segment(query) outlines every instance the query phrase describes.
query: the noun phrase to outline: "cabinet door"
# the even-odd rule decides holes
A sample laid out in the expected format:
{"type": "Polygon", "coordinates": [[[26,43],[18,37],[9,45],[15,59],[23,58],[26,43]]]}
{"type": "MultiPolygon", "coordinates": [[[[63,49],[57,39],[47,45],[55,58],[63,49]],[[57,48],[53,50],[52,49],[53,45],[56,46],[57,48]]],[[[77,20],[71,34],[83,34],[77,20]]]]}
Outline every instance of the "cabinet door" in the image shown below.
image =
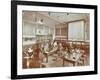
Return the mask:
{"type": "Polygon", "coordinates": [[[61,27],[61,36],[67,36],[67,27],[61,27]]]}
{"type": "Polygon", "coordinates": [[[56,36],[60,36],[61,35],[60,28],[55,28],[55,34],[56,36]]]}

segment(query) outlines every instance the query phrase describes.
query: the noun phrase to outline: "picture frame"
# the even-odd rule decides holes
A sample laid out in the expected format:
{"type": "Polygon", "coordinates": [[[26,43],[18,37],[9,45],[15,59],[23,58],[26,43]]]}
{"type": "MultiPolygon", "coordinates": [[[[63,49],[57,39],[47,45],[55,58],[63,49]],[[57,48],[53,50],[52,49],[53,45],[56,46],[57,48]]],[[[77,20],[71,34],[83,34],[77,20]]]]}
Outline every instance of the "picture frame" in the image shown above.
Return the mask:
{"type": "MultiPolygon", "coordinates": [[[[87,75],[93,74],[97,74],[97,40],[97,6],[95,5],[76,4],[73,4],[57,3],[44,2],[26,1],[11,1],[11,78],[14,79],[18,79],[35,78],[52,77],[66,76],[87,75]],[[59,67],[53,68],[40,68],[42,69],[35,68],[31,68],[27,69],[26,67],[22,67],[23,65],[23,54],[22,56],[23,48],[23,40],[22,40],[24,36],[23,29],[23,16],[29,12],[34,12],[34,11],[38,12],[40,15],[41,11],[45,13],[46,12],[48,12],[48,15],[53,15],[54,12],[63,13],[67,13],[67,15],[71,14],[76,15],[78,13],[85,15],[89,14],[89,32],[90,30],[89,36],[90,34],[89,45],[90,49],[89,50],[90,53],[88,54],[90,55],[89,64],[88,66],[78,66],[72,67],[74,66],[68,67],[63,67],[57,68],[59,67]]],[[[69,29],[68,29],[70,32],[67,32],[66,34],[68,33],[68,36],[70,34],[72,37],[70,38],[71,37],[67,37],[67,39],[72,40],[74,40],[73,37],[73,35],[71,35],[73,31],[71,31],[72,29],[70,29],[72,27],[73,28],[72,25],[76,25],[76,22],[75,24],[68,21],[69,29]]],[[[39,28],[35,34],[42,35],[43,37],[44,33],[42,33],[44,28],[42,30],[40,29],[39,28]]],[[[74,37],[75,41],[70,42],[73,44],[78,42],[77,39],[79,40],[79,38],[78,37],[74,37]]],[[[80,25],[84,24],[81,22],[82,23],[77,23],[77,26],[80,25]]],[[[80,39],[80,44],[82,45],[84,41],[81,41],[80,39]]],[[[28,35],[28,39],[32,40],[33,40],[33,38],[32,39],[28,35]]],[[[80,19],[80,21],[83,20],[83,22],[86,22],[86,20],[80,19]]],[[[42,19],[40,19],[40,20],[42,23],[44,18],[42,19]]],[[[64,59],[62,59],[63,61],[63,65],[65,65],[64,63],[64,59]]],[[[61,32],[60,34],[63,34],[61,29],[60,33],[61,32]]],[[[32,37],[34,33],[32,30],[32,37]]],[[[25,35],[25,39],[27,42],[27,39],[25,35]]],[[[76,32],[77,34],[77,30],[75,28],[76,32]]],[[[25,19],[28,20],[28,18],[25,19]]],[[[51,32],[53,30],[52,28],[51,32]]],[[[27,27],[26,30],[27,32],[27,27]]],[[[31,34],[31,33],[27,33],[30,34],[31,34]]],[[[44,37],[47,38],[49,37],[44,37]]],[[[58,36],[57,39],[58,41],[58,36]]],[[[29,15],[31,15],[30,13],[29,15]]],[[[57,35],[59,35],[58,33],[57,35]]],[[[52,37],[51,35],[50,37],[52,37]]],[[[59,18],[59,15],[58,16],[59,18]]],[[[36,21],[36,18],[35,19],[36,21]]],[[[56,19],[55,20],[56,22],[56,19]]]]}

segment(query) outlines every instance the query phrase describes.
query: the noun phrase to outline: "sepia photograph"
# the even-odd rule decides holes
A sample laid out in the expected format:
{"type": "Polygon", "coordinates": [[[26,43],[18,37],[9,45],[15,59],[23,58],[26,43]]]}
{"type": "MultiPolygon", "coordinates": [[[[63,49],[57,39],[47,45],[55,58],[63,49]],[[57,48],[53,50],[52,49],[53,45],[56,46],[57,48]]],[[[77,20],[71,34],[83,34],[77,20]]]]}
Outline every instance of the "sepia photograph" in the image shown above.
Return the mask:
{"type": "Polygon", "coordinates": [[[22,13],[22,65],[23,69],[40,68],[46,68],[51,67],[49,68],[56,67],[65,67],[84,66],[89,66],[90,64],[90,31],[89,33],[90,25],[90,17],[88,13],[78,13],[60,12],[54,12],[36,11],[27,11],[23,10],[22,13]]]}

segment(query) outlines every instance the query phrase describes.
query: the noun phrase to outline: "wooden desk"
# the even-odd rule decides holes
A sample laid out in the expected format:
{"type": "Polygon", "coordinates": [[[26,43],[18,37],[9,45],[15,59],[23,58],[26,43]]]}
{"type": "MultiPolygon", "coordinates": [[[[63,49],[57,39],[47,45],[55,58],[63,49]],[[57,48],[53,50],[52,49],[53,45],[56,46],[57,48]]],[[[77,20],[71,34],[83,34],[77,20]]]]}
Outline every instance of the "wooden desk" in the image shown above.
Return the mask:
{"type": "Polygon", "coordinates": [[[33,59],[30,63],[30,68],[40,68],[40,64],[41,64],[39,60],[35,60],[33,59]]]}
{"type": "Polygon", "coordinates": [[[74,67],[77,61],[74,59],[63,57],[62,56],[63,62],[63,67],[65,65],[65,61],[66,61],[73,64],[74,67]]]}
{"type": "Polygon", "coordinates": [[[40,61],[38,60],[33,59],[35,58],[25,57],[23,59],[23,69],[34,68],[40,68],[40,61]]]}

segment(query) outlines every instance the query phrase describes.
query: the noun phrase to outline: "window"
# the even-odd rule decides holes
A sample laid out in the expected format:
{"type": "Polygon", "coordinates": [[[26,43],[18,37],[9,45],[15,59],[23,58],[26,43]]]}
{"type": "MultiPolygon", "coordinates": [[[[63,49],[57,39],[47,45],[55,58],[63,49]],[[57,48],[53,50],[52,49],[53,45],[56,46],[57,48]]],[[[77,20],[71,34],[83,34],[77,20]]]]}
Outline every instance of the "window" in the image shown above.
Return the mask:
{"type": "Polygon", "coordinates": [[[81,21],[77,21],[68,23],[68,40],[75,41],[83,41],[84,39],[84,21],[82,19],[81,21]]]}

